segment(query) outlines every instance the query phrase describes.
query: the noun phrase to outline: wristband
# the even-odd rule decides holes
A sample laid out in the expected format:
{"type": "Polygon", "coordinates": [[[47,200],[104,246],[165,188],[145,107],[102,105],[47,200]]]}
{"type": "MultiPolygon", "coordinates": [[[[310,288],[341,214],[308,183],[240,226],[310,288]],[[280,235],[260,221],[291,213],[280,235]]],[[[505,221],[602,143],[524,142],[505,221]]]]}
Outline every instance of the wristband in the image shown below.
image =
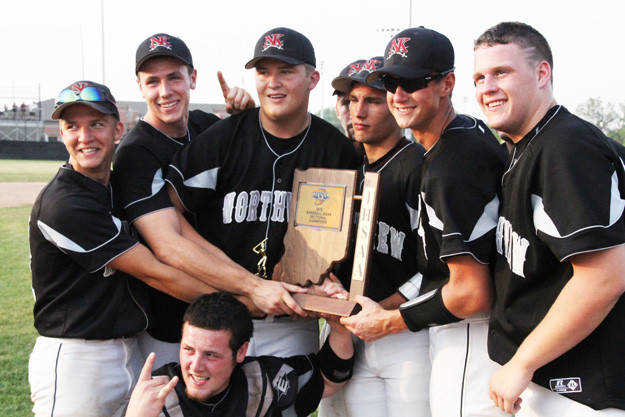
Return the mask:
{"type": "Polygon", "coordinates": [[[462,319],[455,316],[445,307],[442,297],[442,288],[438,288],[400,305],[399,310],[407,326],[411,331],[415,332],[427,327],[437,326],[460,321],[462,319]]]}
{"type": "Polygon", "coordinates": [[[329,341],[330,337],[328,337],[322,347],[317,354],[317,357],[320,370],[325,377],[332,382],[339,383],[349,380],[351,378],[353,370],[354,356],[348,359],[343,359],[337,356],[335,352],[332,349],[329,341]]]}
{"type": "Polygon", "coordinates": [[[420,291],[423,278],[423,275],[419,272],[414,275],[407,281],[398,288],[398,292],[407,300],[411,300],[417,297],[420,291]]]}

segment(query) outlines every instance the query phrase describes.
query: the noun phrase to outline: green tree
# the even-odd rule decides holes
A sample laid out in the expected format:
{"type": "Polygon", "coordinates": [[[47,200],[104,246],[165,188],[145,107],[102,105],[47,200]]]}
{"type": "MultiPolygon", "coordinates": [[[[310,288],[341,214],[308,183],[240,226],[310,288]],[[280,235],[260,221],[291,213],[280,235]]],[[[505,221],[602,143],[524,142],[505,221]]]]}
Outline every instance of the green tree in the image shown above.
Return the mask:
{"type": "Polygon", "coordinates": [[[318,112],[315,114],[319,117],[325,120],[333,125],[339,130],[342,132],[342,127],[340,122],[337,117],[336,112],[336,110],[332,107],[328,107],[322,109],[318,112]]]}
{"type": "Polygon", "coordinates": [[[614,104],[609,102],[605,102],[599,98],[589,98],[588,100],[577,107],[576,112],[582,118],[596,125],[605,135],[614,139],[621,143],[625,143],[625,103],[614,104]]]}

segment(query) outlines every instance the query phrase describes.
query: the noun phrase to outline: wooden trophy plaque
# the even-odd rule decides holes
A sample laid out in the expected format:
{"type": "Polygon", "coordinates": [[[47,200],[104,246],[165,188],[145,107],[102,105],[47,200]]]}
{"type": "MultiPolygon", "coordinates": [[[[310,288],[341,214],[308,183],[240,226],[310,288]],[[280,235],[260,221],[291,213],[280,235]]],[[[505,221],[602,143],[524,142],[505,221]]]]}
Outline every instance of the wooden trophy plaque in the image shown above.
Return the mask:
{"type": "MultiPolygon", "coordinates": [[[[280,262],[281,273],[273,278],[298,285],[319,284],[329,272],[333,263],[344,260],[348,254],[349,240],[353,223],[352,218],[354,200],[361,199],[361,205],[354,257],[354,263],[350,289],[350,296],[363,295],[365,288],[375,221],[377,216],[379,173],[365,173],[362,197],[354,195],[357,175],[356,171],[315,168],[304,170],[295,170],[288,228],[284,240],[285,252],[280,262]]],[[[355,301],[305,294],[293,294],[294,298],[304,310],[340,316],[348,316],[354,312],[356,305],[355,301]]]]}

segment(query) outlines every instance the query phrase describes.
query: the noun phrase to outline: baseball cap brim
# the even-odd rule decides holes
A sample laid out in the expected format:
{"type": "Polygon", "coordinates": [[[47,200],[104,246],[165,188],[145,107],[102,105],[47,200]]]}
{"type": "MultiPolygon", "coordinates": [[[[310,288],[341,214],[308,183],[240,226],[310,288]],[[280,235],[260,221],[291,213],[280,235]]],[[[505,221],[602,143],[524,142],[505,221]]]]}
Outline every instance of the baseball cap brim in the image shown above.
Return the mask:
{"type": "Polygon", "coordinates": [[[417,69],[409,67],[402,65],[391,65],[389,66],[385,66],[373,72],[367,76],[366,81],[369,82],[373,82],[381,77],[381,75],[386,74],[392,75],[401,78],[413,79],[425,77],[433,72],[427,69],[417,69]]]}
{"type": "Polygon", "coordinates": [[[264,55],[262,56],[256,57],[252,59],[245,64],[245,69],[249,69],[254,68],[257,62],[261,60],[268,59],[273,59],[281,61],[291,65],[305,64],[305,62],[301,60],[294,58],[286,56],[280,55],[264,55]]]}
{"type": "Polygon", "coordinates": [[[356,81],[352,78],[348,77],[337,77],[331,82],[331,86],[337,91],[343,94],[347,94],[350,90],[353,82],[355,82],[356,81]]]}
{"type": "Polygon", "coordinates": [[[81,100],[77,101],[73,101],[64,103],[55,109],[51,116],[52,120],[57,120],[61,118],[62,112],[69,107],[73,105],[83,105],[88,106],[104,114],[119,115],[118,110],[113,104],[106,102],[96,102],[84,101],[81,100]]]}
{"type": "Polygon", "coordinates": [[[149,54],[143,57],[136,65],[135,71],[136,75],[140,71],[142,66],[149,60],[153,58],[160,57],[170,57],[178,60],[185,65],[190,65],[192,68],[193,66],[191,63],[187,62],[183,59],[178,56],[171,53],[161,52],[154,52],[156,53],[149,54]]]}

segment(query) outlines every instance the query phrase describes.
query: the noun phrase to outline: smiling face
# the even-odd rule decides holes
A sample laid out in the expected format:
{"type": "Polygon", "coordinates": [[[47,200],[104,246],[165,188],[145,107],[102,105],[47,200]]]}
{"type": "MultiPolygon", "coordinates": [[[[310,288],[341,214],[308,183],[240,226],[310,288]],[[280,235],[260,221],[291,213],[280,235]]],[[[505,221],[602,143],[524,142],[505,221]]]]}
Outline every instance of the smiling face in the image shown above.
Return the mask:
{"type": "Polygon", "coordinates": [[[193,326],[185,322],[183,328],[180,349],[180,361],[182,376],[186,386],[186,392],[189,397],[198,401],[203,401],[220,393],[228,386],[231,375],[237,363],[241,363],[244,359],[249,342],[245,342],[235,354],[230,347],[231,332],[227,330],[207,330],[193,326]]]}
{"type": "Polygon", "coordinates": [[[429,82],[426,87],[415,91],[409,94],[404,91],[399,85],[394,93],[387,92],[387,104],[397,123],[402,128],[409,128],[414,132],[428,131],[436,118],[442,111],[446,110],[446,101],[451,95],[455,82],[455,75],[452,72],[440,80],[429,82]]]}
{"type": "Polygon", "coordinates": [[[308,72],[304,64],[293,65],[274,59],[263,59],[256,64],[256,85],[261,111],[264,117],[274,122],[278,122],[282,120],[288,120],[292,117],[303,116],[307,114],[309,94],[316,85],[319,79],[319,73],[315,70],[308,72]]]}
{"type": "Polygon", "coordinates": [[[350,115],[354,131],[354,139],[360,143],[373,145],[384,142],[388,139],[395,140],[398,136],[398,132],[399,128],[387,105],[385,92],[362,84],[356,84],[351,90],[349,94],[350,105],[349,103],[350,115]]]}
{"type": "Polygon", "coordinates": [[[122,138],[123,124],[114,117],[100,112],[86,105],[75,104],[64,109],[59,124],[62,139],[70,156],[69,162],[76,171],[106,184],[110,173],[111,162],[114,151],[114,143],[122,138]]]}
{"type": "Polygon", "coordinates": [[[550,88],[550,67],[545,61],[536,62],[530,58],[529,51],[523,49],[514,43],[478,46],[475,51],[474,80],[476,88],[476,99],[487,119],[490,127],[509,136],[514,141],[519,141],[540,119],[541,115],[537,114],[542,98],[541,89],[550,88]]]}
{"type": "Polygon", "coordinates": [[[196,73],[194,69],[190,74],[188,67],[177,59],[169,57],[157,57],[149,60],[143,65],[138,73],[138,82],[141,93],[147,104],[148,110],[145,120],[158,129],[170,135],[179,136],[180,129],[186,132],[190,94],[190,90],[195,89],[196,79],[196,73]]]}

